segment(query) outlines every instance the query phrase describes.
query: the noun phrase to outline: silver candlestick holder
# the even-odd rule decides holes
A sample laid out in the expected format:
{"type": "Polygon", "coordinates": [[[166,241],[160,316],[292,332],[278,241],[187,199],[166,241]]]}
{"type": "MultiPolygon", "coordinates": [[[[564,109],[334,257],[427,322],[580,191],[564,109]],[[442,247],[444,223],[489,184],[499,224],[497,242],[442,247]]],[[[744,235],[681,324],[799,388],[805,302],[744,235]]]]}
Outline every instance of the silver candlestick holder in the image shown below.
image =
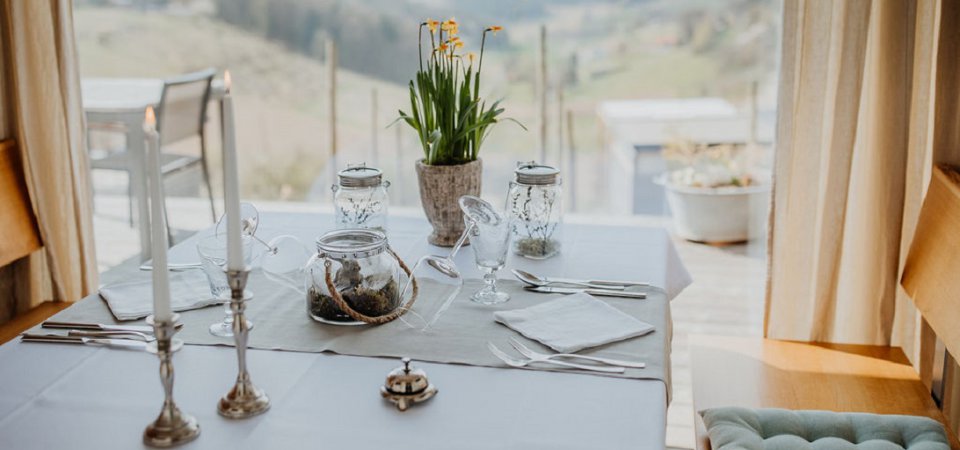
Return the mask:
{"type": "Polygon", "coordinates": [[[143,443],[149,446],[166,448],[177,446],[194,440],[200,435],[200,428],[196,419],[192,416],[181,411],[173,400],[173,392],[174,372],[172,360],[173,353],[179,350],[183,345],[182,341],[171,338],[177,331],[178,315],[174,313],[169,320],[161,321],[156,321],[153,315],[147,318],[147,323],[154,328],[156,340],[148,346],[148,351],[157,354],[160,360],[160,376],[164,391],[164,400],[162,409],[157,419],[146,428],[143,434],[143,443]]]}
{"type": "Polygon", "coordinates": [[[246,353],[248,342],[248,336],[251,325],[245,318],[245,290],[250,270],[246,268],[242,270],[227,270],[227,277],[231,292],[231,308],[233,315],[233,332],[235,340],[238,359],[238,375],[235,384],[229,392],[221,398],[218,404],[218,411],[222,416],[233,419],[241,419],[251,417],[266,412],[270,406],[269,398],[264,391],[254,385],[251,380],[246,365],[246,353]]]}

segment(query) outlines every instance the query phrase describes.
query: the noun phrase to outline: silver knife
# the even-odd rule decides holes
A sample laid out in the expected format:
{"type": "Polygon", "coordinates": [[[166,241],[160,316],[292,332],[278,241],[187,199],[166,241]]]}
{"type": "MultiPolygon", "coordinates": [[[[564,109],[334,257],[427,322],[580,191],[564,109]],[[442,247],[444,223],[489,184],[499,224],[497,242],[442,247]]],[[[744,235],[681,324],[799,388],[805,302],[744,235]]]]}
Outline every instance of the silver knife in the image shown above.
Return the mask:
{"type": "MultiPolygon", "coordinates": [[[[169,263],[167,267],[169,271],[176,272],[194,269],[198,269],[202,267],[201,263],[197,262],[195,263],[169,263]]],[[[139,270],[144,271],[152,271],[152,263],[145,263],[139,266],[139,270]]]]}
{"type": "Polygon", "coordinates": [[[568,294],[572,294],[581,292],[586,293],[591,295],[613,297],[640,299],[646,299],[646,293],[624,291],[601,289],[587,289],[571,288],[540,286],[526,286],[525,289],[529,291],[541,293],[568,294]]]}
{"type": "Polygon", "coordinates": [[[35,342],[56,343],[79,344],[110,347],[122,349],[143,351],[147,349],[147,344],[142,341],[123,339],[101,338],[93,338],[72,336],[54,335],[28,334],[24,334],[20,337],[22,342],[35,342]]]}
{"type": "MultiPolygon", "coordinates": [[[[86,323],[63,322],[57,321],[47,321],[42,324],[42,328],[59,329],[94,330],[101,331],[133,331],[143,333],[153,333],[153,327],[145,325],[114,325],[108,324],[86,323]]],[[[182,327],[182,323],[178,323],[176,327],[178,329],[182,327]]]]}
{"type": "Polygon", "coordinates": [[[584,283],[605,286],[617,287],[648,286],[651,284],[647,282],[617,281],[603,280],[582,280],[557,277],[541,277],[545,282],[560,283],[576,283],[574,284],[584,283]]]}

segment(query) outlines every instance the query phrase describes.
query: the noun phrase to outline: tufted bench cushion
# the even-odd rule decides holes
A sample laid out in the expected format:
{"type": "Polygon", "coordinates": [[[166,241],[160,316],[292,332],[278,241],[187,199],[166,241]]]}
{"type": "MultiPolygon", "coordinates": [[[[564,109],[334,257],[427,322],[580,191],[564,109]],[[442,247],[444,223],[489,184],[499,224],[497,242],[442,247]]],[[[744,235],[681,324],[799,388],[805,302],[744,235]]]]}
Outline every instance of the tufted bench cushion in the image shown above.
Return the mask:
{"type": "Polygon", "coordinates": [[[862,413],[840,413],[825,411],[797,411],[778,409],[757,409],[737,407],[710,408],[701,413],[713,450],[849,450],[951,450],[941,423],[929,418],[916,416],[866,414],[862,413]]]}

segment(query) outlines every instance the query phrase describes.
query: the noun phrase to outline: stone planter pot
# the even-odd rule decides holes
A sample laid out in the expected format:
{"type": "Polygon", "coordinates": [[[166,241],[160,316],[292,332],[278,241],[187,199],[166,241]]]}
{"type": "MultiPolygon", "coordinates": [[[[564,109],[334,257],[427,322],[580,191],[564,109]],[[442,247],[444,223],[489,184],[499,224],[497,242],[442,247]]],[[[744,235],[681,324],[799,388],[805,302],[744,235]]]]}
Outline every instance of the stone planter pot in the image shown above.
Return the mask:
{"type": "Polygon", "coordinates": [[[762,235],[765,228],[769,201],[769,185],[759,185],[744,187],[730,187],[708,188],[682,186],[664,182],[663,177],[656,181],[664,186],[668,203],[673,217],[674,232],[681,237],[690,241],[717,244],[728,244],[745,242],[762,235]]]}
{"type": "Polygon", "coordinates": [[[417,161],[416,166],[422,207],[434,230],[427,239],[431,244],[444,247],[450,247],[454,245],[462,233],[465,227],[458,201],[462,195],[470,195],[479,196],[481,191],[482,171],[482,165],[481,160],[459,165],[447,166],[425,165],[422,159],[417,161]]]}

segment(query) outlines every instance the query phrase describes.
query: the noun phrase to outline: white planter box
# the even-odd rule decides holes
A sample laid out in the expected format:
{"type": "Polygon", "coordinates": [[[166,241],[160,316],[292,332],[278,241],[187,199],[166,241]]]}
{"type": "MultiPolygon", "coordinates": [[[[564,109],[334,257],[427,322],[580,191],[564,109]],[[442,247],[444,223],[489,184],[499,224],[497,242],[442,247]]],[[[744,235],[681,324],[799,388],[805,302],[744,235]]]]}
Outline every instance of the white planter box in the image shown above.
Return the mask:
{"type": "Polygon", "coordinates": [[[668,204],[672,213],[675,233],[686,240],[719,244],[742,242],[762,236],[766,226],[769,203],[769,187],[765,185],[738,187],[705,188],[682,186],[665,183],[660,179],[665,189],[668,204]]]}

